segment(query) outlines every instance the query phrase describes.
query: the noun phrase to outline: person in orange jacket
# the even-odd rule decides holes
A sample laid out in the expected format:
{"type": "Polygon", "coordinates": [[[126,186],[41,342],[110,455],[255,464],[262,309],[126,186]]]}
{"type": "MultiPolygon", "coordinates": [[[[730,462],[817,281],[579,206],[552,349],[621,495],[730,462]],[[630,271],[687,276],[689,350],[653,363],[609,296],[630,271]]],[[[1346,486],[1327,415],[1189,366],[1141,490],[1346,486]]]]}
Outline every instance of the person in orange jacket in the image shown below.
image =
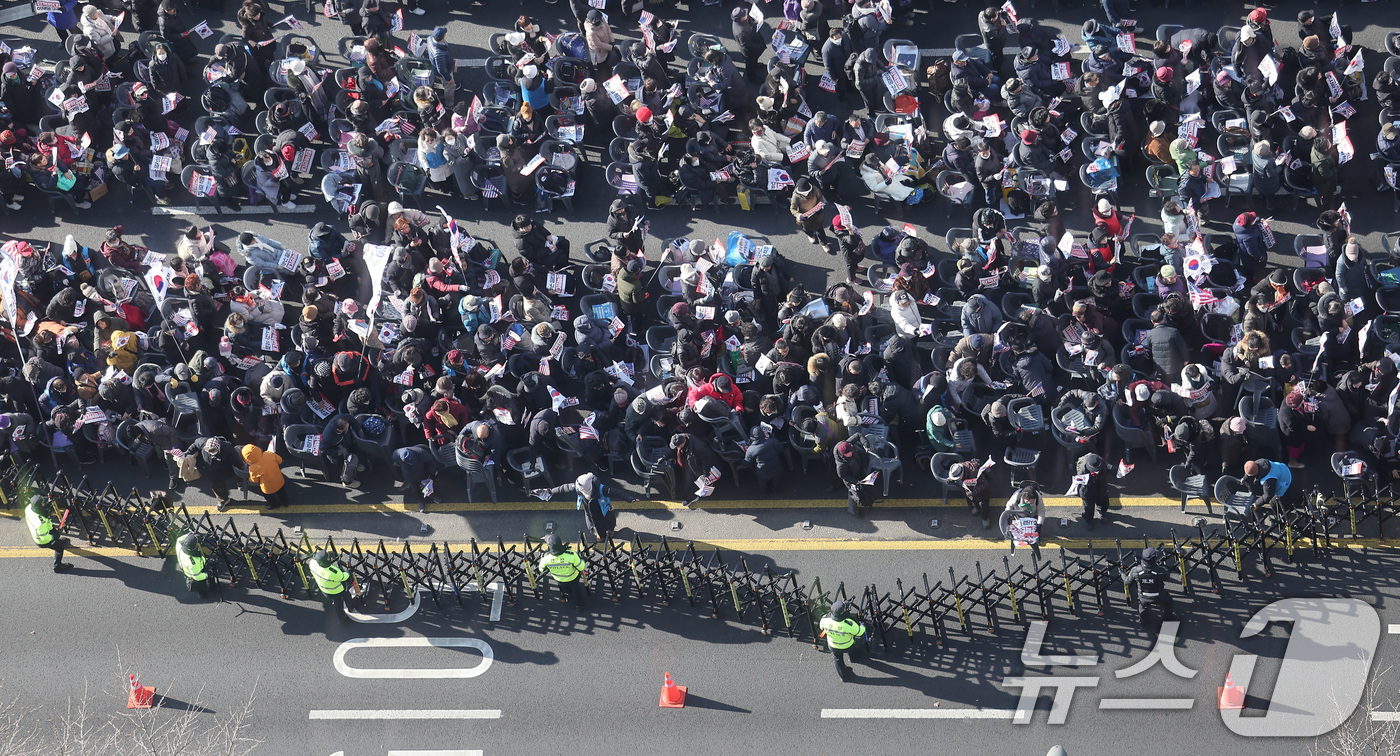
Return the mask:
{"type": "Polygon", "coordinates": [[[280,469],[282,458],[275,452],[276,438],[275,436],[265,451],[250,443],[243,447],[241,453],[248,469],[248,478],[250,482],[259,485],[261,493],[268,503],[268,510],[276,509],[287,504],[287,493],[285,489],[285,479],[280,469]]]}

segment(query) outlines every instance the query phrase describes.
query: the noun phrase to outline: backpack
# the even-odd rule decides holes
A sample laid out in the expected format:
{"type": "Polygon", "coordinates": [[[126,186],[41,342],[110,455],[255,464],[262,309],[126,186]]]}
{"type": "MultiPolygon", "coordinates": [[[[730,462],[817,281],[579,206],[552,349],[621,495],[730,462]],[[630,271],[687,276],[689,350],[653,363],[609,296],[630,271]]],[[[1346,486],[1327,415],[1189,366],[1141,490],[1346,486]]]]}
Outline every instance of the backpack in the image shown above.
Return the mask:
{"type": "Polygon", "coordinates": [[[1025,191],[1019,188],[1016,188],[1009,191],[1005,198],[1009,212],[1013,215],[1025,216],[1029,214],[1031,209],[1031,198],[1025,191]]]}
{"type": "Polygon", "coordinates": [[[951,64],[949,59],[939,59],[925,69],[929,92],[940,97],[952,88],[951,75],[951,64]]]}

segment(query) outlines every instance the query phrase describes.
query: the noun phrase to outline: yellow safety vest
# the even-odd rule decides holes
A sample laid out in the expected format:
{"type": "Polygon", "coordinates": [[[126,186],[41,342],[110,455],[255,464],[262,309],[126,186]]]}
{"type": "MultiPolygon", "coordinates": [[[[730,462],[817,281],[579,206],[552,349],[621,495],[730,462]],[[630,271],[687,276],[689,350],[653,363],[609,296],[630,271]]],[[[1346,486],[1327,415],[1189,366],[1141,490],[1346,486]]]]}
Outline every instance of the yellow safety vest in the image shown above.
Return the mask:
{"type": "Polygon", "coordinates": [[[854,644],[855,638],[864,636],[866,630],[863,625],[850,619],[838,621],[830,617],[823,617],[820,623],[820,628],[825,634],[829,647],[834,650],[843,650],[849,648],[854,644]]]}
{"type": "Polygon", "coordinates": [[[540,571],[548,570],[555,580],[562,583],[576,580],[579,576],[582,569],[586,567],[585,563],[571,550],[558,555],[550,554],[540,559],[539,566],[540,571]]]}
{"type": "Polygon", "coordinates": [[[45,546],[52,542],[54,538],[54,524],[51,519],[38,511],[38,503],[26,507],[25,514],[25,522],[32,539],[36,545],[45,546]]]}
{"type": "Polygon", "coordinates": [[[184,575],[194,581],[201,581],[207,579],[208,575],[205,571],[206,559],[202,554],[188,554],[182,549],[177,548],[176,553],[178,565],[184,575]]]}
{"type": "Polygon", "coordinates": [[[309,565],[313,578],[321,592],[328,596],[336,595],[344,591],[344,583],[350,578],[349,574],[336,563],[332,563],[328,566],[324,567],[314,560],[310,560],[309,565]]]}

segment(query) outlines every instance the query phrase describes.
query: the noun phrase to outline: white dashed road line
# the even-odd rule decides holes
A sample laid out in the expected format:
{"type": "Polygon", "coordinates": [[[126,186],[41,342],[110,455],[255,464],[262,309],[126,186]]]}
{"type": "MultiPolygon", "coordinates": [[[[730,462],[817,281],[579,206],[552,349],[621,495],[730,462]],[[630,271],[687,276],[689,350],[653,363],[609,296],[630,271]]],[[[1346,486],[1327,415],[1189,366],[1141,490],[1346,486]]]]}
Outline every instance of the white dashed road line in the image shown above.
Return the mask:
{"type": "Polygon", "coordinates": [[[435,709],[431,710],[310,710],[309,720],[474,720],[497,719],[501,718],[501,710],[472,710],[435,709]]]}
{"type": "Polygon", "coordinates": [[[821,719],[938,719],[943,720],[966,719],[995,719],[1012,720],[1016,714],[1015,709],[977,709],[821,709],[821,719]]]}

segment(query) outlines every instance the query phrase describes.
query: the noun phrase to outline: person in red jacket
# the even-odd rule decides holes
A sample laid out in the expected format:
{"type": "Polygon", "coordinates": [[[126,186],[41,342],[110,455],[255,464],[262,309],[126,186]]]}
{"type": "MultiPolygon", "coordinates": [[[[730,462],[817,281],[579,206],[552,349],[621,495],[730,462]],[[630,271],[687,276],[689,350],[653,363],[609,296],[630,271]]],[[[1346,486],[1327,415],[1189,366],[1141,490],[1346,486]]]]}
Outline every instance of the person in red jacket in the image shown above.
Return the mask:
{"type": "Polygon", "coordinates": [[[718,374],[713,376],[707,381],[690,389],[687,398],[687,406],[692,407],[704,397],[711,397],[723,403],[736,412],[742,412],[743,406],[743,395],[728,375],[718,374]]]}
{"type": "Polygon", "coordinates": [[[469,414],[464,405],[452,399],[438,399],[424,416],[423,425],[426,436],[435,448],[453,442],[470,418],[469,414]]]}

